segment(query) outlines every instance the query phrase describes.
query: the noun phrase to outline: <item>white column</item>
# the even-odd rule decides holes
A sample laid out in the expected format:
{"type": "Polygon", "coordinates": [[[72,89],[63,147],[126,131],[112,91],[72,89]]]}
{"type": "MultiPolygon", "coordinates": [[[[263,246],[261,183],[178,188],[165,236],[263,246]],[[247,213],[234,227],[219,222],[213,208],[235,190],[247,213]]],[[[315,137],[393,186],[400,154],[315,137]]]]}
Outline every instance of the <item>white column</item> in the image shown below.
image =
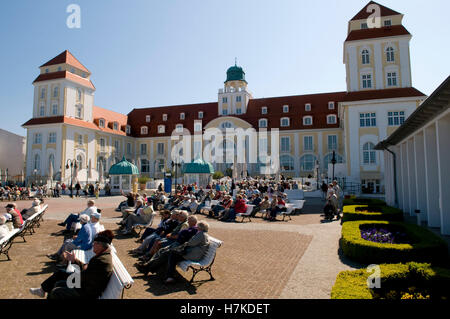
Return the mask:
{"type": "Polygon", "coordinates": [[[401,154],[401,150],[399,146],[395,146],[390,149],[396,154],[396,166],[397,180],[397,184],[398,206],[401,210],[403,207],[403,194],[402,173],[402,164],[401,166],[402,161],[401,154]]]}
{"type": "Polygon", "coordinates": [[[402,167],[402,174],[403,196],[403,205],[402,209],[405,213],[409,213],[409,192],[408,171],[407,150],[407,146],[406,142],[402,143],[401,147],[402,161],[401,165],[402,167]]]}
{"type": "Polygon", "coordinates": [[[376,89],[383,89],[383,77],[382,56],[382,51],[381,44],[379,43],[375,43],[374,46],[374,74],[376,85],[376,89]]]}
{"type": "Polygon", "coordinates": [[[427,220],[426,197],[426,191],[424,182],[426,178],[425,176],[424,145],[424,137],[422,131],[414,136],[415,162],[415,175],[416,199],[416,206],[421,212],[421,220],[427,220]]]}
{"type": "Polygon", "coordinates": [[[296,176],[300,176],[300,168],[299,159],[300,155],[299,150],[299,133],[295,133],[294,136],[294,153],[295,151],[294,162],[295,172],[296,176]]]}
{"type": "Polygon", "coordinates": [[[426,203],[428,215],[428,227],[439,227],[440,223],[439,193],[438,169],[438,165],[436,137],[436,125],[434,124],[424,129],[424,153],[426,176],[425,183],[426,181],[426,193],[427,201],[426,203]]]}
{"type": "Polygon", "coordinates": [[[450,150],[448,140],[449,135],[450,137],[450,115],[447,116],[437,121],[436,129],[437,145],[438,168],[439,186],[440,221],[441,234],[446,235],[450,235],[450,201],[448,197],[450,186],[450,150]]]}
{"type": "Polygon", "coordinates": [[[415,173],[414,150],[414,142],[412,138],[410,138],[407,142],[407,146],[408,152],[407,150],[408,158],[408,173],[409,179],[408,177],[409,189],[409,211],[410,215],[414,215],[414,211],[416,208],[416,203],[415,199],[416,193],[416,184],[415,173]]]}

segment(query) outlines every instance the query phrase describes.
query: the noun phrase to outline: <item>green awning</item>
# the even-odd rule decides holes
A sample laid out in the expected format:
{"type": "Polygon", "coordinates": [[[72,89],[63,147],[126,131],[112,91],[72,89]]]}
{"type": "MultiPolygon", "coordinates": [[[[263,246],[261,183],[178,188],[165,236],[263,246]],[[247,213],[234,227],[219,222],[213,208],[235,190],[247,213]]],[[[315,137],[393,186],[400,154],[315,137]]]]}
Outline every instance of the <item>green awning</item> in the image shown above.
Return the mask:
{"type": "Polygon", "coordinates": [[[111,167],[109,171],[109,175],[139,175],[139,171],[137,167],[133,164],[129,162],[123,157],[121,161],[117,163],[112,166],[111,167]]]}

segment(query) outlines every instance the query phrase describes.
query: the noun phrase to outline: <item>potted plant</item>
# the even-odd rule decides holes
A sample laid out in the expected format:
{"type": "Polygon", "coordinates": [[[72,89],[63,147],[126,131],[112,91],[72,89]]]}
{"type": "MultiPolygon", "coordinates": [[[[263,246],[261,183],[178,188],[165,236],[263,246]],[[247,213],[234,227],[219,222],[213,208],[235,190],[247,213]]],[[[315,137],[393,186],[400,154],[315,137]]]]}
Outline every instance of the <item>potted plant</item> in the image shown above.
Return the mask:
{"type": "Polygon", "coordinates": [[[139,176],[138,182],[140,186],[140,190],[145,190],[146,188],[146,184],[150,179],[146,176],[141,176],[140,178],[139,176]]]}

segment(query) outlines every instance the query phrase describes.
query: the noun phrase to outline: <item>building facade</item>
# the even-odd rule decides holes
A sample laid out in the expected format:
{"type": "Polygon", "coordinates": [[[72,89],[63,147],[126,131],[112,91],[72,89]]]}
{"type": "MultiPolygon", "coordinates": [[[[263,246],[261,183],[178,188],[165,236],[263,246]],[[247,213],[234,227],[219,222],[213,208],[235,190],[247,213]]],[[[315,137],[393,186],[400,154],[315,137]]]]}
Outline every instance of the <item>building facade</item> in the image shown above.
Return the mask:
{"type": "Polygon", "coordinates": [[[25,159],[26,141],[25,137],[21,136],[5,130],[0,129],[0,149],[3,150],[0,154],[0,182],[5,182],[6,180],[13,181],[21,181],[24,176],[25,172],[25,159]]]}
{"type": "MultiPolygon", "coordinates": [[[[384,192],[384,161],[374,149],[375,145],[393,132],[420,104],[425,98],[424,94],[412,87],[409,46],[411,35],[401,23],[404,15],[370,1],[348,24],[348,34],[344,43],[343,60],[346,67],[347,91],[266,98],[254,98],[249,89],[243,69],[236,65],[229,68],[224,86],[218,92],[218,100],[210,103],[144,108],[135,108],[125,116],[93,105],[95,88],[90,79],[91,73],[67,50],[41,66],[39,75],[34,82],[33,117],[23,125],[27,130],[27,177],[36,169],[43,175],[47,174],[51,161],[58,178],[67,181],[71,175],[68,160],[76,161],[78,165],[77,179],[81,182],[98,179],[100,167],[106,171],[123,156],[138,165],[141,173],[160,178],[164,171],[172,166],[174,145],[177,154],[184,155],[184,162],[200,157],[209,143],[200,135],[213,128],[225,133],[227,129],[253,129],[260,133],[257,141],[245,139],[242,152],[247,161],[239,169],[251,175],[261,175],[261,167],[267,162],[260,155],[256,162],[248,160],[253,154],[250,149],[256,142],[258,153],[277,154],[282,175],[292,177],[303,177],[328,174],[328,168],[334,151],[348,181],[361,183],[371,192],[384,192]],[[379,5],[381,18],[379,26],[368,26],[368,6],[379,5]],[[193,135],[189,143],[180,143],[171,138],[172,133],[187,130],[193,135]],[[277,129],[276,149],[272,136],[272,129],[277,129]]],[[[242,155],[235,138],[225,136],[214,156],[232,151],[242,155]]],[[[213,162],[214,169],[223,171],[238,164],[213,162]]]]}

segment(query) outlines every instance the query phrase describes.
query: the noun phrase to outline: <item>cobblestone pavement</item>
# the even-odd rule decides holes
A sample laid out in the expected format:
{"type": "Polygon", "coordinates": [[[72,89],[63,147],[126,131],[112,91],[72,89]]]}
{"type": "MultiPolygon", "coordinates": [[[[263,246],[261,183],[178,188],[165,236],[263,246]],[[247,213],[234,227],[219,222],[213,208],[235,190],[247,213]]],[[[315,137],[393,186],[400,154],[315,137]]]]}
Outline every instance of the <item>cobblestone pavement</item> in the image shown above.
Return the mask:
{"type": "MultiPolygon", "coordinates": [[[[358,266],[341,259],[338,254],[338,242],[341,227],[339,222],[321,223],[320,211],[323,204],[320,199],[308,199],[301,215],[292,216],[290,221],[267,222],[259,218],[253,218],[252,222],[238,223],[222,223],[199,214],[199,219],[206,219],[210,224],[210,235],[223,240],[224,244],[218,251],[212,272],[216,280],[210,282],[208,273],[199,273],[194,284],[188,284],[192,275],[191,271],[185,273],[180,269],[177,283],[170,285],[163,284],[161,275],[151,275],[145,278],[132,266],[137,260],[128,254],[129,249],[137,248],[136,237],[125,237],[119,236],[113,241],[119,256],[135,282],[130,290],[125,291],[124,298],[211,298],[226,299],[230,298],[243,299],[269,298],[306,299],[328,299],[337,274],[343,270],[358,268],[358,266]]],[[[86,206],[86,199],[57,198],[45,200],[49,205],[44,222],[34,235],[26,237],[27,242],[23,243],[17,238],[10,253],[12,261],[3,261],[6,257],[0,256],[0,271],[2,275],[0,289],[0,298],[34,298],[28,292],[29,287],[36,287],[55,270],[54,265],[45,254],[56,252],[64,238],[58,233],[63,229],[55,224],[67,216],[69,212],[78,212],[86,206]]],[[[96,200],[97,207],[102,209],[102,222],[106,228],[117,230],[116,222],[120,220],[121,213],[113,211],[124,197],[102,197],[96,200]]],[[[31,206],[31,201],[18,201],[19,210],[31,206]]]]}

